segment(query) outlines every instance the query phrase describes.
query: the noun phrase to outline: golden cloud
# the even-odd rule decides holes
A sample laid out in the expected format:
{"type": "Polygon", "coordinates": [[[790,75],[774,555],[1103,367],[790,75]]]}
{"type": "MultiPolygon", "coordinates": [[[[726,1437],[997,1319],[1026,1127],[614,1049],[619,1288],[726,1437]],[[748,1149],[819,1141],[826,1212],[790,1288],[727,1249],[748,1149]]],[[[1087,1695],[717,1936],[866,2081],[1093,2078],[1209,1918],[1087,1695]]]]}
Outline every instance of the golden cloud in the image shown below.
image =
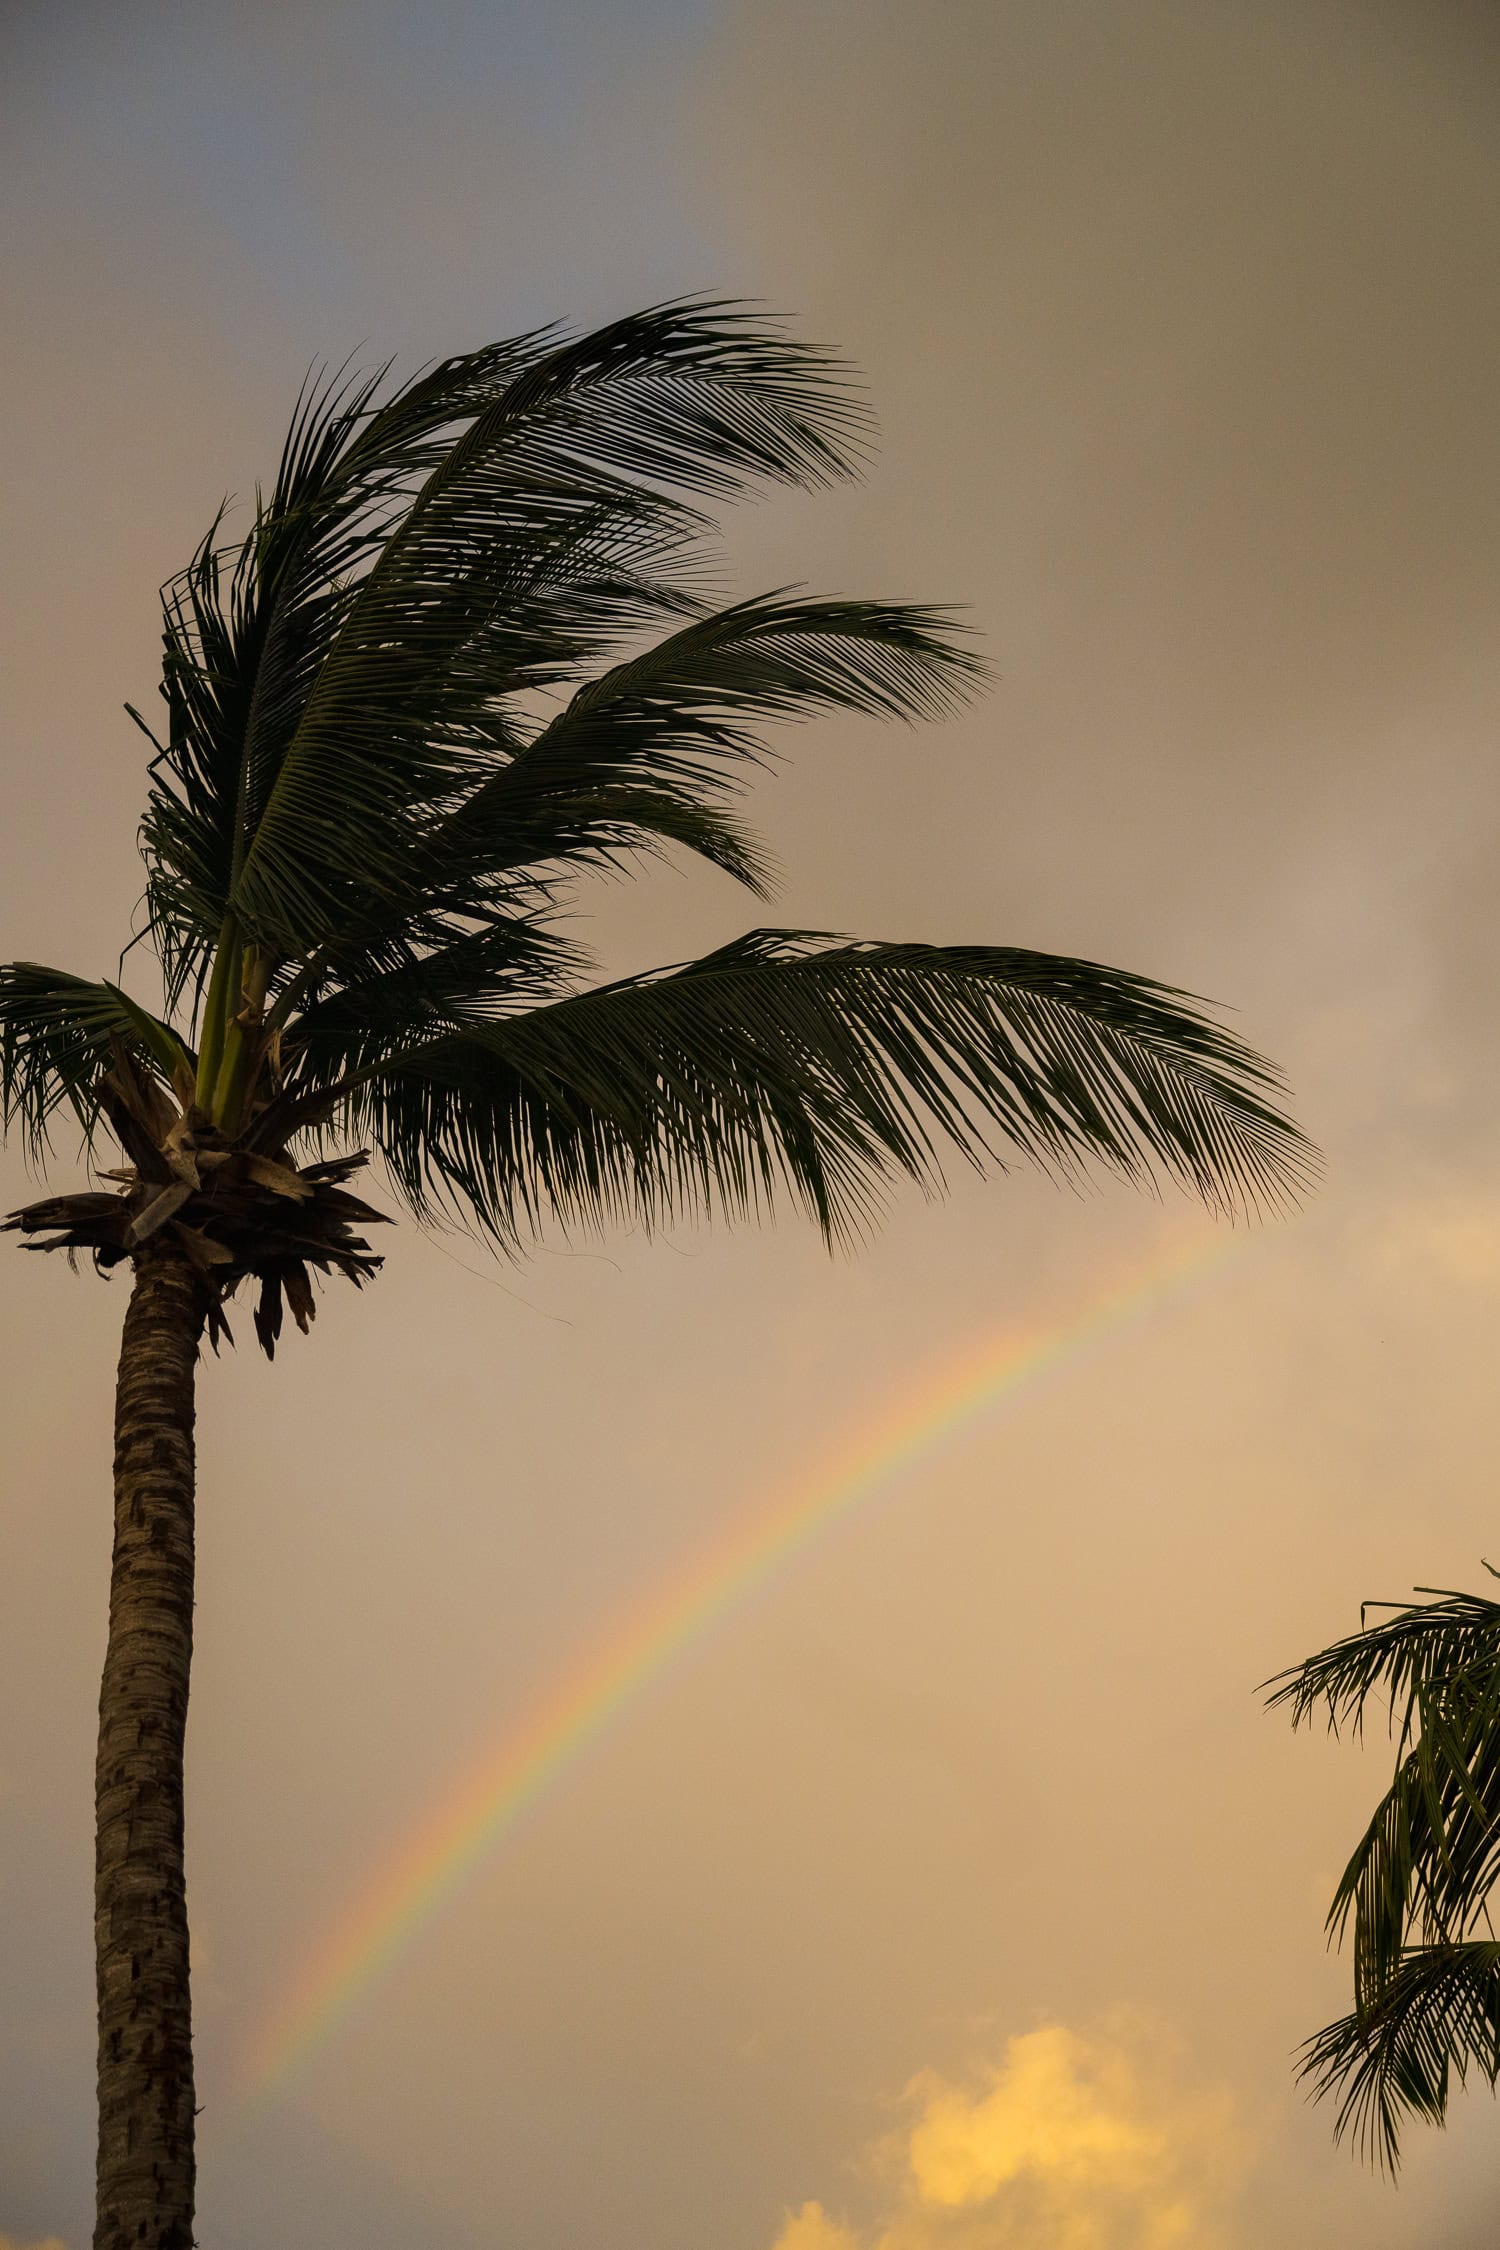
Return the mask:
{"type": "Polygon", "coordinates": [[[775,2245],[775,2250],[860,2250],[859,2240],[854,2233],[830,2219],[818,2202],[808,2202],[798,2213],[789,2215],[775,2245]]]}
{"type": "Polygon", "coordinates": [[[852,2228],[814,2201],[787,2217],[773,2250],[1234,2250],[1231,2204],[1244,2162],[1244,2138],[1226,2094],[1183,2089],[1168,2076],[1141,2036],[1128,2033],[1085,2035],[1054,2024],[1008,2040],[1002,2061],[968,2087],[925,2072],[907,2087],[910,2122],[870,2153],[886,2183],[885,2208],[870,2228],[852,2228]]]}
{"type": "Polygon", "coordinates": [[[0,2250],[68,2250],[60,2237],[52,2236],[37,2240],[22,2241],[6,2232],[0,2231],[0,2250]]]}

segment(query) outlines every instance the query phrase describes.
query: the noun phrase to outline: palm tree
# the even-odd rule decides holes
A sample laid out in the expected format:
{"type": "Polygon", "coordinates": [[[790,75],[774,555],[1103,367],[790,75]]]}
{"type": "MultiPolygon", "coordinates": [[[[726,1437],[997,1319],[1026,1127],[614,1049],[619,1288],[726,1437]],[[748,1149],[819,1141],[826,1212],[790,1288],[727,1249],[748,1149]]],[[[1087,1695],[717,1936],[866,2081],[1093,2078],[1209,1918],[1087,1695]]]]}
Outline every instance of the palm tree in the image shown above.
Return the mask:
{"type": "Polygon", "coordinates": [[[117,1388],[114,1561],[97,1764],[98,2250],[189,2250],[195,2174],[181,1771],[192,1623],[194,1373],[201,1338],[226,1339],[228,1301],[253,1282],[259,1343],[273,1354],[286,1307],[304,1332],[314,1313],[313,1273],[364,1283],[380,1265],[362,1231],[383,1218],[347,1185],[374,1151],[396,1195],[420,1221],[455,1216],[510,1251],[539,1227],[757,1214],[790,1193],[834,1243],[859,1232],[893,1176],[935,1183],[940,1143],[981,1165],[1002,1147],[1060,1174],[1094,1158],[1132,1177],[1161,1166],[1221,1208],[1274,1202],[1305,1178],[1309,1147],[1276,1108],[1276,1075],[1174,989],[1090,963],[992,947],[855,942],[801,930],[758,928],[700,959],[602,984],[555,918],[564,887],[588,872],[680,847],[763,893],[767,862],[733,809],[769,722],[819,710],[934,716],[970,695],[982,673],[950,617],[928,607],[777,592],[713,609],[695,576],[706,521],[696,505],[764,479],[811,487],[851,473],[864,444],[865,415],[838,365],[735,306],[696,301],[656,308],[578,339],[536,333],[446,360],[380,401],[387,377],[318,376],[303,387],[273,489],[237,547],[219,543],[222,514],[163,598],[165,727],[154,745],[143,834],[146,926],[162,975],[154,1013],[113,983],[22,962],[0,972],[0,1091],[35,1157],[60,1111],[121,1152],[87,1192],[55,1195],[11,1215],[26,1243],[133,1269],[117,1388]]]}
{"type": "Polygon", "coordinates": [[[1340,1943],[1352,1927],[1354,2008],[1304,2043],[1299,2068],[1319,2099],[1336,2096],[1335,2138],[1352,2134],[1367,2156],[1394,2174],[1399,2164],[1401,2127],[1410,2116],[1443,2124],[1452,2085],[1465,2085],[1471,2071],[1494,2087],[1500,2076],[1500,1957],[1486,1903],[1500,1870],[1500,1605],[1482,1597],[1419,1587],[1437,1599],[1412,1605],[1364,1604],[1392,1616],[1337,1643],[1272,1682],[1271,1706],[1289,1706],[1294,1728],[1325,1708],[1330,1729],[1362,1733],[1367,1701],[1382,1697],[1398,1747],[1394,1775],[1340,1880],[1326,1924],[1340,1943]]]}

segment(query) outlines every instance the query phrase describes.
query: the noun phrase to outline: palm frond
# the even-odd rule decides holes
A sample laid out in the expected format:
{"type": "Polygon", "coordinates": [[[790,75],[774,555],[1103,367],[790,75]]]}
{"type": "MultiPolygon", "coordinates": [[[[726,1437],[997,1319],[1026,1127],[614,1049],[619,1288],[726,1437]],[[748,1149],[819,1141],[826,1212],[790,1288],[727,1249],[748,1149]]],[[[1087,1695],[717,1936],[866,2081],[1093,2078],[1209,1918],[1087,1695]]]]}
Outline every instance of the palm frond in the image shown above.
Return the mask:
{"type": "Polygon", "coordinates": [[[1093,1159],[1140,1178],[1157,1164],[1212,1200],[1250,1205],[1290,1194],[1309,1169],[1308,1147],[1268,1100],[1276,1083],[1267,1068],[1170,989],[1089,963],[1006,949],[842,943],[809,933],[760,930],[698,961],[371,1056],[342,1078],[348,1045],[322,1050],[313,1028],[288,1086],[284,1129],[333,1116],[377,1142],[401,1191],[420,1214],[446,1205],[507,1243],[533,1230],[550,1210],[567,1222],[658,1221],[694,1211],[742,1215],[769,1207],[788,1189],[833,1239],[852,1236],[878,1206],[885,1182],[904,1175],[938,1187],[943,1142],[974,1163],[1000,1162],[999,1148],[1064,1175],[1093,1159]]]}
{"type": "Polygon", "coordinates": [[[140,844],[148,868],[147,907],[152,932],[165,972],[170,1010],[201,964],[222,920],[231,874],[245,732],[254,685],[254,644],[260,637],[247,610],[248,569],[217,543],[222,507],[186,569],[162,589],[162,697],[166,706],[166,737],[153,760],[140,844]]]}
{"type": "Polygon", "coordinates": [[[1271,1704],[1289,1707],[1295,1726],[1325,1708],[1330,1728],[1362,1729],[1368,1699],[1380,1695],[1398,1744],[1394,1774],[1338,1883],[1328,1914],[1329,1933],[1340,1943],[1352,1932],[1355,2011],[1308,2042],[1301,2070],[1315,2079],[1317,2094],[1340,2093],[1336,2134],[1354,2131],[1368,2154],[1394,2170],[1403,2115],[1442,2122],[1453,2072],[1461,2084],[1471,2065],[1496,2082],[1500,1947],[1476,1933],[1489,1930],[1488,1897],[1500,1872],[1500,1605],[1478,1596],[1421,1588],[1437,1598],[1414,1605],[1366,1604],[1395,1612],[1271,1681],[1271,1704]]]}
{"type": "Polygon", "coordinates": [[[957,621],[929,607],[868,601],[792,599],[778,592],[701,616],[582,687],[538,736],[469,794],[440,831],[435,858],[460,854],[496,870],[553,861],[577,864],[663,841],[687,845],[758,890],[763,884],[763,863],[726,808],[745,787],[745,770],[767,762],[757,722],[802,717],[821,708],[907,718],[940,716],[973,692],[984,676],[982,664],[956,642],[957,621]]]}
{"type": "Polygon", "coordinates": [[[91,1144],[105,1097],[105,1080],[123,1058],[149,1081],[171,1088],[175,1067],[191,1061],[169,1026],[149,1014],[116,987],[35,963],[19,962],[0,967],[0,1125],[19,1129],[30,1157],[39,1161],[50,1149],[50,1127],[59,1110],[71,1110],[86,1141],[91,1144]]]}
{"type": "Polygon", "coordinates": [[[1479,1596],[1433,1588],[1415,1589],[1438,1597],[1421,1604],[1364,1603],[1361,1629],[1264,1684],[1275,1691],[1268,1698],[1268,1709],[1289,1706],[1294,1728],[1310,1721],[1320,1707],[1326,1707],[1331,1731],[1348,1724],[1357,1732],[1363,1727],[1366,1703],[1375,1693],[1387,1697],[1392,1718],[1400,1706],[1409,1718],[1418,1688],[1500,1663],[1500,1604],[1479,1596]],[[1366,1612],[1387,1609],[1394,1614],[1372,1627],[1362,1623],[1366,1612]]]}
{"type": "Polygon", "coordinates": [[[433,920],[419,931],[423,944],[412,943],[410,933],[371,944],[363,958],[363,973],[314,998],[293,1017],[282,1042],[281,1059],[288,1081],[302,1088],[345,1078],[398,1049],[452,1030],[509,1016],[557,998],[589,960],[583,950],[534,920],[498,918],[477,929],[462,929],[433,920]]]}
{"type": "Polygon", "coordinates": [[[1329,1929],[1341,1939],[1352,1923],[1356,1993],[1364,1996],[1380,1991],[1412,1938],[1436,1942],[1463,1937],[1481,1915],[1500,1866],[1500,1677],[1492,1667],[1482,1677],[1471,1674],[1417,1691],[1418,1722],[1411,1747],[1399,1757],[1392,1781],[1341,1878],[1328,1913],[1329,1929]]]}
{"type": "Polygon", "coordinates": [[[325,940],[347,909],[349,886],[366,892],[403,879],[413,832],[493,743],[500,698],[566,678],[619,637],[682,605],[673,565],[703,522],[681,493],[723,495],[763,476],[810,484],[847,471],[862,415],[831,363],[726,307],[697,304],[656,309],[543,352],[486,404],[430,473],[351,595],[281,754],[262,809],[248,823],[228,905],[242,926],[287,950],[325,940]]]}
{"type": "Polygon", "coordinates": [[[163,697],[168,706],[167,743],[160,743],[139,713],[131,712],[157,748],[142,839],[149,872],[147,900],[172,999],[200,972],[225,914],[235,875],[311,686],[355,592],[418,488],[453,443],[444,428],[476,413],[534,356],[538,339],[523,337],[443,364],[374,412],[371,403],[390,369],[349,381],[344,370],[310,374],[299,396],[270,498],[257,494],[253,529],[238,546],[216,545],[223,508],[187,569],[163,588],[163,697]]]}
{"type": "Polygon", "coordinates": [[[1435,1941],[1463,1936],[1500,1870],[1500,1605],[1477,1596],[1443,1591],[1431,1602],[1393,1608],[1396,1614],[1317,1654],[1271,1683],[1270,1707],[1289,1706],[1295,1727],[1326,1707],[1330,1727],[1362,1729],[1368,1700],[1379,1694],[1398,1742],[1394,1776],[1341,1878],[1329,1910],[1328,1927],[1340,1940],[1353,1926],[1356,1991],[1378,1992],[1413,1936],[1435,1941]]]}
{"type": "Polygon", "coordinates": [[[1471,2071],[1493,2088],[1500,2077],[1500,1943],[1477,1941],[1409,1949],[1370,2005],[1327,2026],[1302,2048],[1298,2074],[1311,2081],[1315,2100],[1336,2099],[1335,2138],[1351,2137],[1366,2156],[1394,2174],[1399,2165],[1401,2129],[1409,2118],[1442,2125],[1453,2083],[1465,2086],[1471,2071]]]}

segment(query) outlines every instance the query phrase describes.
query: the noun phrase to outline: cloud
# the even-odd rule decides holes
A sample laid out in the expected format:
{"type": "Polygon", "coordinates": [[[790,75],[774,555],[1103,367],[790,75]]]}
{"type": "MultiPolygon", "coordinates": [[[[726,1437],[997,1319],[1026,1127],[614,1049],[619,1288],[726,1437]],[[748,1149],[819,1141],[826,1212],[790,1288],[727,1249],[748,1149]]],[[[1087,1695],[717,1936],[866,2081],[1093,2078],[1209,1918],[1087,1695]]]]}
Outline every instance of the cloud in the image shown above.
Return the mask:
{"type": "Polygon", "coordinates": [[[818,2202],[808,2202],[798,2213],[790,2215],[776,2241],[775,2250],[859,2250],[859,2241],[854,2233],[830,2219],[818,2202]]]}
{"type": "Polygon", "coordinates": [[[1003,2060],[967,2086],[925,2072],[908,2086],[909,2122],[872,2152],[874,2167],[885,2180],[885,2207],[869,2229],[851,2228],[814,2200],[787,2217],[773,2250],[1233,2250],[1237,2239],[1229,2207],[1242,2169],[1244,2138],[1226,2094],[1176,2085],[1140,2035],[1129,2033],[1084,2035],[1054,2023],[1007,2041],[1003,2060]]]}
{"type": "Polygon", "coordinates": [[[69,2250],[60,2237],[50,2236],[37,2240],[23,2240],[0,2230],[0,2250],[69,2250]]]}

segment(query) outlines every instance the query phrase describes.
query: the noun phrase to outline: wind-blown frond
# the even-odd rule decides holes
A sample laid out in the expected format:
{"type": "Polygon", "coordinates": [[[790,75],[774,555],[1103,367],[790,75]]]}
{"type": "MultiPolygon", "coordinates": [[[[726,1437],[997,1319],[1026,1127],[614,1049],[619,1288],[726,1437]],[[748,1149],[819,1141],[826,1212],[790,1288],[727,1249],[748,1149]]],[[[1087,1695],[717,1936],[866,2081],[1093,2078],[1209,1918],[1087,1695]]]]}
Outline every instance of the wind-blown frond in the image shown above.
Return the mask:
{"type": "Polygon", "coordinates": [[[1275,1200],[1306,1168],[1307,1147],[1267,1099],[1276,1084],[1266,1067],[1166,988],[1088,963],[1011,950],[841,943],[807,933],[760,931],[676,970],[622,982],[376,1056],[343,1042],[325,1045],[311,1020],[300,1060],[290,1063],[285,1127],[341,1112],[347,1130],[373,1136],[404,1195],[420,1213],[447,1204],[505,1242],[531,1231],[548,1211],[590,1226],[621,1217],[651,1224],[698,1210],[741,1215],[767,1207],[789,1188],[833,1239],[853,1233],[880,1201],[882,1183],[903,1174],[938,1186],[943,1142],[973,1162],[999,1161],[998,1147],[1061,1174],[1092,1158],[1139,1177],[1155,1163],[1224,1202],[1275,1200]]]}
{"type": "Polygon", "coordinates": [[[723,497],[760,478],[814,485],[851,471],[867,419],[839,366],[731,305],[687,303],[656,308],[571,341],[542,332],[447,361],[375,408],[383,373],[355,383],[327,377],[303,392],[273,492],[236,555],[216,549],[217,521],[190,569],[163,595],[167,726],[144,828],[152,919],[178,991],[200,973],[226,914],[251,941],[284,958],[328,939],[359,902],[405,878],[414,835],[462,777],[518,741],[501,698],[570,677],[624,634],[682,611],[684,553],[706,526],[683,493],[723,497]]]}
{"type": "Polygon", "coordinates": [[[284,1068],[296,1083],[331,1083],[400,1048],[462,1027],[512,1015],[558,997],[589,959],[581,949],[529,919],[499,919],[476,930],[452,931],[425,950],[392,942],[373,950],[369,969],[298,1012],[283,1048],[284,1068]]]}
{"type": "Polygon", "coordinates": [[[1336,2098],[1335,2138],[1351,2137],[1370,2160],[1394,2174],[1399,2168],[1401,2126],[1411,2118],[1442,2125],[1453,2084],[1465,2085],[1471,2072],[1493,2087],[1500,2078],[1500,1944],[1486,1940],[1413,1948],[1405,1954],[1369,2007],[1329,2024],[1302,2048],[1298,2073],[1311,2081],[1314,2100],[1336,2098]]]}
{"type": "Polygon", "coordinates": [[[1340,1880],[1328,1916],[1330,1930],[1341,1937],[1353,1921],[1357,1990],[1378,1991],[1413,1938],[1436,1941],[1462,1934],[1500,1871],[1500,1606],[1481,1597],[1448,1592],[1433,1602],[1400,1609],[1393,1617],[1318,1654],[1278,1683],[1271,1705],[1290,1704],[1294,1726],[1325,1705],[1331,1722],[1361,1726],[1370,1695],[1386,1694],[1390,1723],[1399,1733],[1394,1776],[1340,1880]]]}
{"type": "Polygon", "coordinates": [[[928,607],[867,601],[794,599],[773,593],[700,617],[582,687],[539,735],[468,796],[440,832],[442,852],[472,855],[489,868],[604,858],[660,840],[687,845],[758,890],[764,884],[762,867],[725,805],[745,789],[745,771],[766,761],[757,723],[833,708],[907,719],[940,716],[971,694],[984,675],[980,662],[955,642],[956,620],[928,607]]]}
{"type": "Polygon", "coordinates": [[[1403,1711],[1403,1732],[1409,1732],[1418,1688],[1468,1673],[1472,1668],[1500,1661],[1500,1603],[1476,1595],[1431,1588],[1417,1588],[1438,1598],[1417,1605],[1367,1601],[1361,1613],[1389,1609],[1393,1615],[1337,1642],[1269,1682],[1268,1708],[1289,1707],[1294,1728],[1310,1722],[1320,1708],[1326,1708],[1331,1730],[1346,1726],[1362,1731],[1366,1703],[1373,1694],[1386,1697],[1391,1718],[1403,1711]]]}
{"type": "Polygon", "coordinates": [[[1488,1897],[1500,1872],[1500,1605],[1476,1596],[1444,1591],[1324,1650],[1273,1682],[1272,1705],[1289,1706],[1295,1726],[1326,1708],[1331,1730],[1345,1724],[1360,1732],[1370,1696],[1381,1696],[1398,1745],[1394,1774],[1337,1886],[1328,1914],[1328,1930],[1339,1941],[1352,1932],[1355,2010],[1308,2043],[1302,2067],[1322,2093],[1344,2089],[1336,2131],[1356,2129],[1366,2150],[1394,2169],[1402,2113],[1442,2122],[1452,2067],[1461,2083],[1471,2064],[1494,2084],[1500,1951],[1475,1933],[1489,1928],[1488,1897]]]}
{"type": "Polygon", "coordinates": [[[163,589],[164,697],[168,707],[167,743],[158,747],[142,838],[151,875],[147,901],[174,995],[211,949],[226,910],[234,876],[314,680],[356,592],[422,483],[452,447],[454,424],[473,417],[534,357],[542,339],[524,336],[441,364],[375,411],[371,404],[389,370],[346,383],[343,372],[308,379],[298,400],[272,493],[257,499],[253,529],[239,546],[216,546],[223,509],[187,569],[163,589]]]}
{"type": "Polygon", "coordinates": [[[168,1026],[146,1012],[118,988],[35,963],[21,962],[0,967],[0,1119],[6,1130],[19,1126],[30,1156],[40,1160],[50,1147],[50,1124],[60,1108],[72,1111],[86,1140],[92,1140],[104,1095],[104,1081],[123,1056],[160,1084],[170,1087],[175,1070],[191,1060],[168,1026]]]}
{"type": "Polygon", "coordinates": [[[412,817],[423,818],[493,740],[497,699],[565,679],[618,638],[681,604],[673,563],[703,521],[678,495],[731,493],[757,477],[806,483],[844,472],[859,414],[829,363],[724,307],[665,307],[543,352],[488,402],[431,472],[353,593],[280,758],[262,810],[248,826],[228,905],[243,927],[280,946],[326,939],[348,906],[348,885],[373,890],[404,875],[412,817]]]}

